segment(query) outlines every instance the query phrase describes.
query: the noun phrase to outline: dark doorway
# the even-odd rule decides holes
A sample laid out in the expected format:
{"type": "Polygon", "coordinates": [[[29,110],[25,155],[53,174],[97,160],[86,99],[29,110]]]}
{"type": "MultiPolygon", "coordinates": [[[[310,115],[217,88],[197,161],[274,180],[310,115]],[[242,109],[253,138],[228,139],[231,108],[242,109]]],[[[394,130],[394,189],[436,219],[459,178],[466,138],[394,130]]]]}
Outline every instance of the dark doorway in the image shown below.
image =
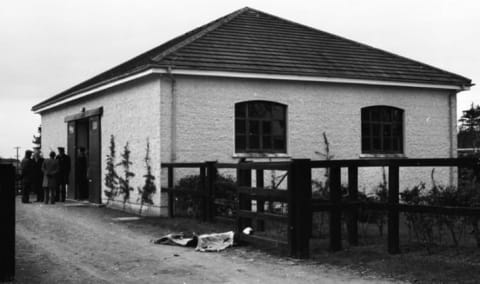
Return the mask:
{"type": "Polygon", "coordinates": [[[75,193],[75,198],[81,200],[89,200],[88,175],[88,166],[89,168],[88,157],[90,152],[89,149],[89,119],[84,119],[76,121],[76,129],[77,129],[75,153],[75,168],[74,172],[75,176],[75,184],[76,188],[75,193]]]}
{"type": "Polygon", "coordinates": [[[83,200],[87,200],[93,203],[101,203],[101,132],[100,123],[101,121],[102,107],[66,117],[65,119],[68,123],[68,154],[72,160],[72,171],[69,184],[68,197],[72,199],[83,200]]]}

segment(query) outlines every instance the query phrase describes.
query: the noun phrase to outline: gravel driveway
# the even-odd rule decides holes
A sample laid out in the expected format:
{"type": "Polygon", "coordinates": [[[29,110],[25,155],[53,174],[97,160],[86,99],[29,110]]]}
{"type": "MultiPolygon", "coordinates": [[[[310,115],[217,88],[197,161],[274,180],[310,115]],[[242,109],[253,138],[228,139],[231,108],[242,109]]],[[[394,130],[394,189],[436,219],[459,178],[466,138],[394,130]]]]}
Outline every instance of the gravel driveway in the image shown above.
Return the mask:
{"type": "Polygon", "coordinates": [[[48,205],[38,203],[22,204],[17,201],[16,242],[17,265],[16,270],[16,283],[208,283],[373,283],[382,283],[387,282],[374,277],[366,278],[352,272],[310,262],[278,257],[247,247],[230,248],[220,253],[203,253],[187,248],[151,244],[151,240],[170,232],[160,225],[163,219],[159,218],[155,227],[151,223],[139,221],[117,221],[113,218],[131,216],[122,212],[72,203],[48,205]]]}

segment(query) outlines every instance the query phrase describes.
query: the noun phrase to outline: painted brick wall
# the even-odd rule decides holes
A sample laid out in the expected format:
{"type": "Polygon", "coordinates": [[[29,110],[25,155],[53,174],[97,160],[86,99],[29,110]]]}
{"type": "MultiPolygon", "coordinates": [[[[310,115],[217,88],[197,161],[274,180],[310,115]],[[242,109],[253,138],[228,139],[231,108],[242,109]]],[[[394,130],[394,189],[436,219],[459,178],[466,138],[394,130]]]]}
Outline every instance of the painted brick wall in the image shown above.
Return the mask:
{"type": "MultiPolygon", "coordinates": [[[[374,105],[386,105],[398,107],[405,111],[405,155],[410,158],[450,157],[451,140],[456,151],[455,137],[449,137],[449,126],[455,126],[455,112],[449,115],[449,96],[446,91],[422,89],[299,82],[287,82],[264,80],[176,76],[175,90],[177,97],[176,162],[193,162],[211,160],[234,162],[234,106],[236,102],[252,100],[265,100],[279,102],[288,106],[287,136],[288,134],[288,157],[318,159],[314,152],[324,150],[322,133],[326,132],[331,144],[331,153],[338,159],[355,159],[361,156],[360,122],[360,111],[362,107],[374,105]]],[[[134,188],[141,186],[143,181],[146,138],[150,137],[152,164],[158,191],[161,183],[166,184],[165,171],[160,171],[159,162],[162,156],[162,163],[171,161],[171,129],[172,84],[169,78],[152,76],[105,91],[90,98],[42,114],[42,126],[43,152],[47,154],[50,147],[66,146],[66,124],[63,117],[79,112],[84,107],[88,109],[103,106],[102,127],[102,172],[105,168],[110,134],[116,136],[117,158],[128,140],[132,152],[133,170],[136,175],[132,181],[134,188]]],[[[401,187],[410,186],[422,181],[429,182],[431,169],[401,169],[401,187]]],[[[381,181],[381,169],[361,169],[359,184],[368,191],[381,181]]],[[[155,208],[147,214],[156,214],[165,209],[166,199],[155,194],[155,208]]],[[[450,175],[450,169],[436,169],[437,182],[447,183],[450,175]]],[[[319,179],[323,174],[316,170],[314,177],[319,179]]],[[[192,171],[177,172],[177,177],[192,171]]],[[[131,199],[134,203],[137,199],[136,191],[131,199]]],[[[132,207],[135,211],[137,206],[132,203],[132,207]]],[[[455,106],[454,95],[451,103],[455,106]]]]}
{"type": "MultiPolygon", "coordinates": [[[[348,85],[302,82],[287,82],[264,80],[176,76],[177,109],[177,162],[203,161],[207,160],[234,161],[234,106],[236,102],[251,100],[265,100],[278,102],[288,105],[288,120],[287,125],[288,153],[291,158],[303,158],[318,159],[314,152],[324,150],[322,132],[326,132],[331,144],[331,153],[335,155],[335,159],[355,159],[361,156],[361,127],[360,112],[362,107],[374,105],[388,105],[404,109],[404,154],[410,158],[445,158],[450,156],[451,141],[456,145],[454,138],[449,136],[449,126],[455,124],[455,113],[449,117],[449,93],[445,91],[413,88],[385,87],[358,85],[348,85]]],[[[171,95],[170,80],[165,77],[162,81],[162,116],[161,120],[162,154],[164,161],[169,161],[170,151],[170,117],[171,95]]],[[[401,188],[415,184],[421,181],[430,182],[430,169],[401,169],[401,188]]],[[[359,185],[367,190],[381,181],[381,169],[360,169],[359,185]]],[[[436,169],[436,177],[441,183],[447,183],[450,175],[450,169],[436,169]]]]}
{"type": "MultiPolygon", "coordinates": [[[[81,112],[82,108],[89,109],[103,107],[103,115],[101,119],[101,142],[102,178],[105,177],[106,157],[109,153],[110,135],[115,136],[117,162],[120,162],[120,155],[126,142],[129,142],[132,162],[132,170],[135,174],[131,184],[135,190],[131,194],[130,199],[132,203],[137,203],[137,188],[143,185],[143,176],[146,172],[144,159],[146,147],[146,141],[149,137],[153,172],[156,177],[157,193],[153,197],[155,205],[145,214],[158,215],[160,202],[160,122],[160,78],[151,76],[107,90],[85,99],[42,113],[42,150],[45,156],[51,149],[55,149],[60,146],[67,147],[67,126],[64,120],[65,116],[81,112]]],[[[139,208],[136,204],[128,204],[127,208],[134,211],[139,208]]],[[[106,188],[102,179],[102,194],[105,203],[106,198],[103,193],[106,188]]],[[[119,166],[116,171],[122,176],[124,170],[119,166]]],[[[114,205],[120,206],[121,203],[114,203],[114,205]]]]}

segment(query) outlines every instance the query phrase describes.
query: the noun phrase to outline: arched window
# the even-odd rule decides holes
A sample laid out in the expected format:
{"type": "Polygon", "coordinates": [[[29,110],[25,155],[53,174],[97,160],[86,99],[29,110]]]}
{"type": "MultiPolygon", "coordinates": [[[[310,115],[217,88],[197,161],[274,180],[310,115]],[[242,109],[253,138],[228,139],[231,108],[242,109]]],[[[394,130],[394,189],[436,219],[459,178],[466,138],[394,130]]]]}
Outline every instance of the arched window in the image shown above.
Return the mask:
{"type": "Polygon", "coordinates": [[[403,110],[394,107],[384,106],[373,106],[371,107],[362,108],[361,112],[362,128],[362,153],[380,154],[397,153],[403,153],[403,110]]]}
{"type": "Polygon", "coordinates": [[[246,153],[250,152],[261,153],[286,153],[286,106],[278,103],[263,101],[249,101],[235,104],[235,153],[246,153]]]}

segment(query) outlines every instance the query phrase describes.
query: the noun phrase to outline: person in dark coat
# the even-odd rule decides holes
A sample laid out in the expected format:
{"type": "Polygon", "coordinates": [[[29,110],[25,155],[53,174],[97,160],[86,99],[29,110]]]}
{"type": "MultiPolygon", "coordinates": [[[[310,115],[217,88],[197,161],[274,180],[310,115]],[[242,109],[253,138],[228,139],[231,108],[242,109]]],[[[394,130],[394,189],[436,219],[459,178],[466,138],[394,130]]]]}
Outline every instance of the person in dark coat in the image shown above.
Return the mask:
{"type": "Polygon", "coordinates": [[[25,153],[25,157],[22,159],[21,164],[21,172],[23,189],[22,196],[22,203],[30,203],[29,200],[29,196],[32,188],[33,178],[34,180],[33,171],[33,163],[31,158],[32,154],[32,150],[26,150],[25,153]]]}
{"type": "Polygon", "coordinates": [[[56,158],[59,162],[58,183],[58,187],[56,193],[56,201],[58,201],[65,202],[66,196],[66,185],[67,185],[69,181],[69,177],[71,166],[71,160],[69,156],[65,154],[65,149],[62,147],[58,147],[58,151],[59,153],[56,158]]]}
{"type": "Polygon", "coordinates": [[[85,152],[85,148],[81,147],[80,147],[78,151],[76,162],[76,181],[77,195],[76,195],[79,199],[83,199],[87,198],[88,187],[87,172],[87,157],[85,152]]]}
{"type": "Polygon", "coordinates": [[[44,174],[44,181],[43,186],[46,187],[44,200],[45,204],[49,203],[54,204],[56,199],[55,197],[58,186],[57,180],[60,166],[59,165],[59,160],[55,159],[56,154],[52,151],[49,155],[50,159],[45,159],[42,165],[42,170],[44,174]]]}
{"type": "Polygon", "coordinates": [[[33,166],[33,179],[32,188],[35,193],[37,198],[36,199],[37,202],[42,202],[44,199],[43,181],[43,177],[44,175],[42,171],[42,167],[44,160],[39,149],[36,149],[33,155],[33,160],[32,158],[33,166]]]}

